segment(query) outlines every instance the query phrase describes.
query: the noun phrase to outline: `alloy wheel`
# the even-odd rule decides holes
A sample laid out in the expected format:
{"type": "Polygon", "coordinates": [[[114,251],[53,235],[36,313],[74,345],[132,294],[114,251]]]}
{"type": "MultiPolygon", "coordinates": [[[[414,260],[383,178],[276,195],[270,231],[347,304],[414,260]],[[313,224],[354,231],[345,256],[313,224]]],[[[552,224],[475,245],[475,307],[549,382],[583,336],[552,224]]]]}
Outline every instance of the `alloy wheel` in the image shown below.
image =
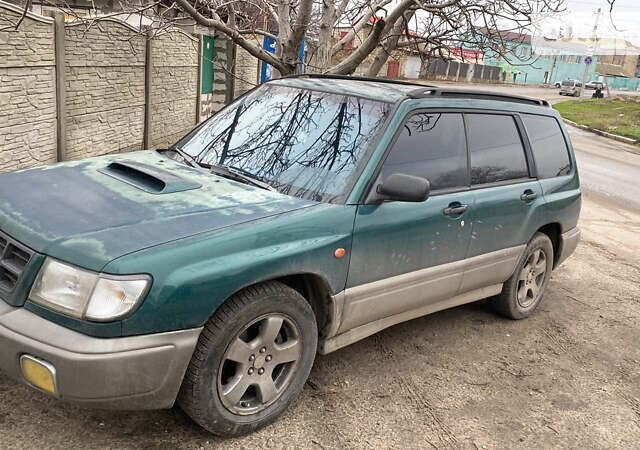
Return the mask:
{"type": "Polygon", "coordinates": [[[295,323],[285,315],[273,313],[262,316],[247,325],[232,339],[224,355],[218,372],[217,389],[221,401],[225,408],[234,414],[243,415],[255,414],[265,409],[280,397],[290,384],[298,362],[302,355],[301,335],[295,323]]]}
{"type": "Polygon", "coordinates": [[[538,248],[531,252],[522,269],[519,276],[517,290],[517,301],[521,308],[528,308],[538,300],[542,292],[547,266],[547,257],[545,253],[542,249],[538,248]]]}

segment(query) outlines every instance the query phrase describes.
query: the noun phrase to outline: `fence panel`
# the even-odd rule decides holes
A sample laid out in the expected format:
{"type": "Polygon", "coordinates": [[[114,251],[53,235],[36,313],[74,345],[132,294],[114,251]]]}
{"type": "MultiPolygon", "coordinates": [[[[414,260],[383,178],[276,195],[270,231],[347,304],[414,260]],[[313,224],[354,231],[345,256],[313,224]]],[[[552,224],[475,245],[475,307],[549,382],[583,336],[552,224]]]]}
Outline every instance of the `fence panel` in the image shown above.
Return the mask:
{"type": "Polygon", "coordinates": [[[143,141],[145,106],[145,47],[146,37],[125,23],[114,20],[101,20],[97,25],[88,28],[82,23],[65,25],[66,130],[66,159],[78,159],[86,157],[141,149],[143,141]]]}
{"type": "Polygon", "coordinates": [[[199,41],[181,31],[171,30],[153,38],[151,44],[151,56],[150,60],[152,67],[150,105],[151,112],[150,119],[150,148],[161,148],[172,144],[190,131],[196,124],[196,105],[198,85],[198,75],[199,41]]]}
{"type": "MultiPolygon", "coordinates": [[[[56,107],[54,30],[53,19],[32,14],[28,14],[17,31],[0,31],[0,172],[19,169],[54,162],[57,156],[56,135],[56,107]]],[[[17,22],[21,16],[22,9],[2,2],[0,6],[0,16],[11,22],[17,22]]]]}
{"type": "Polygon", "coordinates": [[[459,62],[455,61],[450,61],[449,67],[448,76],[451,77],[455,78],[457,74],[458,68],[460,64],[459,62]]]}

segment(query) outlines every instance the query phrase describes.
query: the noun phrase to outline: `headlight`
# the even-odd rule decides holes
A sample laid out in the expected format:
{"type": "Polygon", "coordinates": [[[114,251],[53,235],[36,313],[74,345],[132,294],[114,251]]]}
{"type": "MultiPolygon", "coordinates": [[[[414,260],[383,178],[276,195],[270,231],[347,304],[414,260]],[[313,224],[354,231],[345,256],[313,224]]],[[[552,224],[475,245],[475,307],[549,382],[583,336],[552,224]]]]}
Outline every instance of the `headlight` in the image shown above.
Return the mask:
{"type": "Polygon", "coordinates": [[[116,276],[96,273],[75,267],[47,257],[42,267],[31,290],[29,298],[34,302],[74,317],[98,321],[106,321],[120,318],[132,312],[138,305],[148,291],[152,279],[147,275],[116,276]]]}

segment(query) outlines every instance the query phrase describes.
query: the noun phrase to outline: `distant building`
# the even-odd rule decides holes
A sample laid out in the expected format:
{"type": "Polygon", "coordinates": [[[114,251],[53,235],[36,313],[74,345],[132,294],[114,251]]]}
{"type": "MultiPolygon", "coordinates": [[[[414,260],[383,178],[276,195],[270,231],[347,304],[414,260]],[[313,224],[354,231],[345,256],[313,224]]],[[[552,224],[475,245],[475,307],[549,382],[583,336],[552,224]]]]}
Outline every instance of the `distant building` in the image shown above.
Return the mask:
{"type": "MultiPolygon", "coordinates": [[[[585,54],[574,53],[570,50],[564,51],[556,49],[555,46],[544,47],[539,45],[533,46],[531,35],[511,32],[493,32],[485,29],[480,31],[486,38],[492,48],[485,48],[484,64],[502,67],[502,81],[518,83],[553,83],[566,79],[577,79],[582,80],[585,70],[585,54]]],[[[596,68],[598,57],[594,56],[587,69],[587,80],[597,79],[596,68]]]]}
{"type": "MultiPolygon", "coordinates": [[[[119,2],[112,0],[70,0],[70,1],[58,3],[63,10],[68,11],[67,19],[71,20],[76,17],[88,17],[103,14],[108,14],[118,10],[120,6],[119,2]]],[[[50,11],[59,11],[59,9],[55,6],[56,2],[40,1],[35,0],[31,4],[31,11],[38,14],[43,15],[50,11]]],[[[9,0],[9,3],[13,3],[22,6],[26,3],[22,0],[9,0]]]]}
{"type": "MultiPolygon", "coordinates": [[[[421,53],[425,50],[426,44],[422,43],[418,44],[410,43],[404,30],[402,35],[399,40],[399,48],[391,52],[387,60],[380,70],[378,76],[390,78],[401,78],[416,79],[420,77],[420,72],[422,65],[422,57],[421,53]]],[[[348,42],[333,58],[332,63],[336,64],[345,59],[363,43],[371,32],[371,27],[381,18],[370,16],[366,24],[355,34],[354,39],[348,42]]],[[[373,60],[376,54],[375,50],[366,57],[364,61],[360,64],[353,75],[366,75],[373,60]]],[[[346,36],[357,24],[359,20],[349,26],[342,26],[335,28],[333,36],[333,43],[337,42],[346,36]]],[[[409,36],[419,38],[422,36],[409,30],[409,36]]]]}
{"type": "Polygon", "coordinates": [[[636,47],[628,41],[620,39],[602,39],[598,41],[598,48],[605,49],[608,54],[599,56],[596,71],[602,76],[606,78],[610,88],[637,90],[640,83],[640,48],[636,47]]]}

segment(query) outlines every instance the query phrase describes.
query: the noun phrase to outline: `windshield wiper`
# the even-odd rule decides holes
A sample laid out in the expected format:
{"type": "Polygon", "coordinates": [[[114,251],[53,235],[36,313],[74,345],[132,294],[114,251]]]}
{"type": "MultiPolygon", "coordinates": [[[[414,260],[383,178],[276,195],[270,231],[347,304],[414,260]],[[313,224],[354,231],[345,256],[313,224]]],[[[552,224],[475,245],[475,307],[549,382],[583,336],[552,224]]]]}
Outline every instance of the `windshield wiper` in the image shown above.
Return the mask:
{"type": "Polygon", "coordinates": [[[209,168],[209,164],[200,163],[197,161],[190,155],[180,148],[176,146],[169,149],[177,153],[181,156],[185,163],[191,167],[200,169],[205,168],[209,168]]]}
{"type": "Polygon", "coordinates": [[[212,164],[198,162],[181,148],[175,146],[169,149],[179,154],[187,165],[197,169],[208,169],[209,173],[213,173],[221,176],[239,181],[270,191],[276,192],[276,189],[264,182],[239,169],[230,167],[222,164],[210,165],[212,164]]]}
{"type": "Polygon", "coordinates": [[[216,164],[209,167],[210,172],[224,177],[233,179],[267,190],[275,192],[277,190],[268,184],[262,181],[253,176],[247,174],[237,169],[221,164],[216,164]]]}

